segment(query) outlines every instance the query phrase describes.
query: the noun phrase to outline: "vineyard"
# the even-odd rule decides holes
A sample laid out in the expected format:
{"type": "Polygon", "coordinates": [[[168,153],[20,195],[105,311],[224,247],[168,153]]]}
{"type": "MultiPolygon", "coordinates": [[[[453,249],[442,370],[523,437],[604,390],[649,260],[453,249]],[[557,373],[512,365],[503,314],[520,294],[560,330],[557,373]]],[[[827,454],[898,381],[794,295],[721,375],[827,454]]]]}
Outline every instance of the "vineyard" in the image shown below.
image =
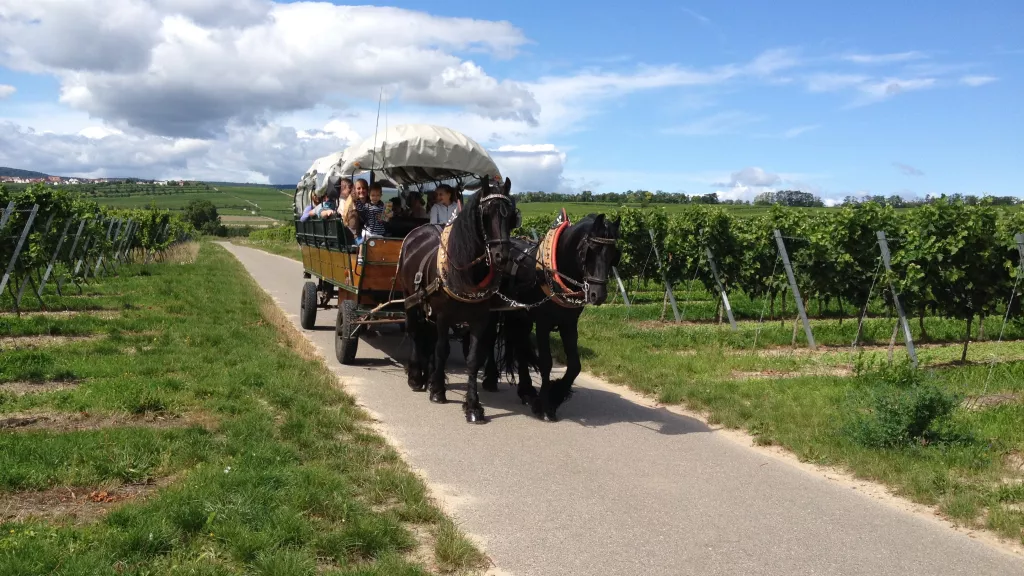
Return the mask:
{"type": "Polygon", "coordinates": [[[120,264],[133,260],[150,261],[171,246],[189,237],[192,233],[191,226],[167,211],[135,209],[129,210],[104,207],[75,193],[41,185],[10,191],[0,184],[0,264],[3,274],[0,284],[0,306],[17,310],[30,292],[45,310],[50,288],[60,297],[67,282],[78,287],[90,277],[112,272],[120,264]]]}
{"type": "MultiPolygon", "coordinates": [[[[832,210],[813,211],[776,207],[759,216],[737,217],[721,207],[693,206],[669,215],[664,209],[646,210],[623,208],[609,212],[621,218],[622,256],[618,271],[628,291],[642,297],[652,286],[663,285],[656,298],[661,303],[665,282],[689,290],[693,283],[714,295],[720,292],[707,255],[714,259],[719,280],[729,297],[744,301],[746,305],[733,307],[737,318],[771,319],[793,299],[775,232],[779,231],[802,299],[810,315],[840,319],[885,313],[896,304],[891,297],[894,288],[907,315],[917,320],[919,330],[926,335],[924,317],[933,315],[967,322],[967,335],[973,322],[994,315],[1020,316],[1020,304],[1009,296],[1016,290],[1021,255],[1014,236],[1024,229],[1024,217],[1018,211],[1003,211],[985,202],[976,205],[941,200],[906,212],[869,202],[832,210]],[[884,270],[878,233],[884,231],[891,256],[891,273],[884,270]]],[[[554,215],[525,218],[520,234],[546,230],[554,215]]]]}

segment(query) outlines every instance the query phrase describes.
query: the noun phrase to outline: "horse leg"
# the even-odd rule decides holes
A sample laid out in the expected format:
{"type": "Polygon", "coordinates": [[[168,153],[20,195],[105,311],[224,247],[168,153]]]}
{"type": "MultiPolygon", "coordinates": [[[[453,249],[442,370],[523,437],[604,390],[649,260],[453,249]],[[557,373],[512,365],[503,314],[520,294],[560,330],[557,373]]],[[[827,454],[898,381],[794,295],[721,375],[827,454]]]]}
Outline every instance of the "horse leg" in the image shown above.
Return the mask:
{"type": "Polygon", "coordinates": [[[566,358],[566,373],[560,378],[552,381],[551,408],[552,414],[570,396],[572,384],[581,371],[581,365],[578,344],[578,327],[576,322],[566,321],[558,328],[566,358]]]}
{"type": "Polygon", "coordinates": [[[429,400],[434,403],[443,404],[447,402],[446,394],[445,371],[446,363],[450,353],[450,343],[448,335],[449,325],[439,313],[436,322],[436,337],[433,359],[433,364],[429,387],[429,400]]]}
{"type": "MultiPolygon", "coordinates": [[[[530,334],[533,328],[532,322],[527,314],[518,314],[514,322],[515,329],[512,336],[516,358],[518,380],[517,393],[523,404],[531,404],[538,395],[537,389],[534,387],[530,370],[532,354],[530,348],[530,334]]],[[[511,349],[506,353],[514,353],[511,349]]]]}
{"type": "Polygon", "coordinates": [[[414,391],[425,391],[427,386],[427,368],[426,363],[429,350],[425,345],[427,342],[424,328],[425,323],[422,311],[416,307],[407,312],[406,319],[406,333],[412,339],[413,347],[409,360],[407,370],[407,384],[414,391]]]}
{"type": "Polygon", "coordinates": [[[532,403],[532,410],[535,415],[545,420],[556,421],[555,412],[552,406],[552,385],[550,378],[552,363],[550,343],[550,333],[553,327],[546,322],[538,321],[537,326],[537,338],[539,357],[539,365],[542,383],[539,394],[532,403]]]}
{"type": "Polygon", "coordinates": [[[467,391],[463,408],[467,423],[486,423],[484,409],[479,400],[478,384],[477,380],[479,368],[479,363],[483,350],[482,344],[488,329],[489,317],[485,320],[471,322],[469,328],[469,356],[467,360],[468,376],[467,391]]]}
{"type": "Polygon", "coordinates": [[[495,348],[497,336],[498,321],[496,314],[492,314],[487,326],[482,343],[481,350],[484,376],[481,385],[483,390],[489,392],[498,392],[499,375],[497,362],[495,356],[495,348]]]}

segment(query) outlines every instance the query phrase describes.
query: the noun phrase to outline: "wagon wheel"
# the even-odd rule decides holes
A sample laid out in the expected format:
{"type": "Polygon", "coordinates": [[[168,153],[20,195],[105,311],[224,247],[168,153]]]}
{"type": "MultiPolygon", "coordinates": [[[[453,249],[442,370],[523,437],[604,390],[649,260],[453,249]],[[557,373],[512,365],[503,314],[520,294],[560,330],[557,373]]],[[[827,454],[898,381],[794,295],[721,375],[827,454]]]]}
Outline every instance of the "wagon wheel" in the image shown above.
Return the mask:
{"type": "Polygon", "coordinates": [[[348,365],[354,363],[359,343],[358,334],[352,336],[355,328],[356,304],[353,300],[344,300],[339,307],[336,323],[335,344],[336,359],[342,364],[348,365]]]}
{"type": "Polygon", "coordinates": [[[300,315],[300,325],[303,329],[310,330],[314,328],[316,319],[318,305],[317,300],[318,292],[316,283],[312,282],[306,282],[303,287],[301,296],[300,315]]]}

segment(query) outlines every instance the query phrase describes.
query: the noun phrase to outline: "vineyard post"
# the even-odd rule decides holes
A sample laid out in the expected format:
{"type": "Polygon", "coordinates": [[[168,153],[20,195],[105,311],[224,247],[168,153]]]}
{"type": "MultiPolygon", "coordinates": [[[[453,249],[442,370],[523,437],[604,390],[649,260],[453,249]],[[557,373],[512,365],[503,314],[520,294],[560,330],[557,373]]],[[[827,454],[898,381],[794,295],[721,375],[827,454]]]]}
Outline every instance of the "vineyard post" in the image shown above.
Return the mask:
{"type": "Polygon", "coordinates": [[[89,247],[95,235],[89,235],[87,238],[83,246],[82,256],[80,256],[76,263],[71,275],[73,281],[78,275],[83,263],[87,264],[81,274],[84,280],[87,276],[88,272],[90,268],[87,261],[89,247]]]}
{"type": "Polygon", "coordinates": [[[671,303],[675,319],[677,323],[681,322],[681,318],[670,282],[668,280],[666,272],[662,265],[653,230],[648,229],[649,234],[652,242],[652,246],[654,250],[659,269],[661,272],[668,297],[671,303]]]}
{"type": "Polygon", "coordinates": [[[153,256],[155,255],[157,250],[156,247],[163,241],[162,239],[166,234],[169,222],[165,222],[165,223],[161,230],[157,235],[154,240],[153,246],[147,255],[144,261],[144,264],[148,264],[153,256]]]}
{"type": "Polygon", "coordinates": [[[14,251],[3,276],[0,280],[0,294],[2,294],[8,283],[16,262],[34,222],[37,213],[39,208],[39,204],[34,204],[27,219],[25,226],[15,247],[14,251]]]}
{"type": "Polygon", "coordinates": [[[808,341],[808,345],[811,350],[816,350],[816,346],[812,332],[801,295],[798,288],[792,266],[790,262],[781,231],[775,228],[774,235],[780,256],[781,256],[790,286],[794,296],[797,309],[804,326],[806,336],[808,341]]]}
{"type": "Polygon", "coordinates": [[[732,331],[736,332],[738,329],[728,298],[727,293],[720,279],[715,259],[713,254],[709,247],[705,247],[706,255],[717,287],[720,293],[724,307],[731,325],[732,331]]]}
{"type": "Polygon", "coordinates": [[[142,224],[134,221],[130,230],[130,234],[125,244],[122,248],[122,261],[127,262],[135,239],[142,224]]]}
{"type": "Polygon", "coordinates": [[[37,293],[37,296],[40,297],[51,274],[56,261],[62,248],[73,220],[72,218],[68,218],[54,252],[40,281],[37,293]]]}
{"type": "Polygon", "coordinates": [[[133,220],[129,219],[119,242],[116,246],[115,252],[111,263],[119,262],[123,263],[122,257],[122,253],[128,244],[130,236],[133,232],[135,223],[133,220]]]}
{"type": "Polygon", "coordinates": [[[537,232],[535,228],[531,228],[531,232],[532,236],[534,242],[538,242],[539,238],[537,232]]]}
{"type": "MultiPolygon", "coordinates": [[[[84,217],[81,221],[70,251],[69,252],[66,259],[67,268],[70,269],[76,252],[81,235],[87,221],[84,217]]],[[[57,282],[57,293],[63,297],[62,291],[66,276],[62,276],[57,282]]]]}
{"type": "MultiPolygon", "coordinates": [[[[101,265],[103,261],[103,256],[102,251],[98,257],[96,262],[94,266],[93,276],[98,278],[101,265]]],[[[111,219],[106,235],[106,239],[109,241],[111,238],[111,234],[117,219],[111,219]]],[[[88,267],[86,273],[86,278],[88,274],[88,267]]]]}
{"type": "Polygon", "coordinates": [[[117,219],[117,224],[111,243],[111,250],[110,257],[105,260],[103,268],[105,272],[110,273],[112,270],[116,276],[117,268],[116,256],[120,246],[120,242],[123,237],[123,233],[126,232],[125,219],[117,219]],[[110,267],[108,270],[107,264],[109,261],[110,267]]]}
{"type": "Polygon", "coordinates": [[[4,211],[0,217],[0,232],[5,228],[9,218],[14,213],[15,201],[11,200],[4,211]]]}
{"type": "Polygon", "coordinates": [[[628,299],[626,290],[618,272],[616,267],[612,266],[612,271],[616,279],[617,283],[625,304],[628,309],[631,305],[628,299]]]}
{"type": "Polygon", "coordinates": [[[1024,266],[1024,234],[1020,233],[1016,233],[1014,237],[1017,247],[1022,266],[1024,266]]]}
{"type": "Polygon", "coordinates": [[[913,367],[916,368],[918,363],[917,357],[909,325],[897,291],[893,279],[893,275],[891,265],[891,258],[886,236],[884,231],[877,231],[876,233],[883,261],[887,274],[894,304],[898,314],[900,325],[903,329],[906,346],[913,367]]]}

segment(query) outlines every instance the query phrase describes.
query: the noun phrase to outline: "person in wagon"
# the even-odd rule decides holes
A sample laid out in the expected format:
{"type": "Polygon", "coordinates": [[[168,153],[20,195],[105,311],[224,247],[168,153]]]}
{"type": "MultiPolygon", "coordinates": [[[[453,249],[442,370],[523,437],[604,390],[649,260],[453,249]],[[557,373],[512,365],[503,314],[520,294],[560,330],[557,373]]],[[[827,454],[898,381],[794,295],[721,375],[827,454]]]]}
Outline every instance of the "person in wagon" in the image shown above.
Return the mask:
{"type": "Polygon", "coordinates": [[[390,219],[386,213],[386,206],[382,200],[383,190],[380,184],[376,183],[370,186],[369,193],[369,202],[363,202],[357,199],[355,203],[356,210],[363,225],[363,237],[378,236],[383,236],[387,233],[386,222],[390,219]]]}
{"type": "Polygon", "coordinates": [[[409,207],[409,215],[413,218],[422,218],[424,219],[429,217],[426,209],[424,205],[424,201],[422,195],[417,192],[410,192],[408,197],[409,207]]]}
{"type": "Polygon", "coordinates": [[[361,178],[355,181],[354,189],[354,193],[351,193],[345,202],[342,213],[342,218],[346,225],[356,238],[360,238],[360,231],[362,223],[356,207],[357,202],[366,202],[368,199],[368,182],[361,178]]]}
{"type": "Polygon", "coordinates": [[[326,196],[314,212],[316,216],[322,219],[327,219],[337,214],[339,209],[339,190],[332,188],[327,191],[326,196]]]}
{"type": "Polygon", "coordinates": [[[454,214],[456,213],[458,208],[455,202],[455,194],[453,188],[446,184],[442,184],[435,189],[435,202],[431,208],[430,213],[430,224],[435,224],[446,225],[454,214]]]}
{"type": "Polygon", "coordinates": [[[301,216],[299,220],[304,222],[308,220],[313,214],[315,210],[320,206],[321,200],[319,196],[314,191],[311,195],[310,203],[305,207],[301,216]]]}

